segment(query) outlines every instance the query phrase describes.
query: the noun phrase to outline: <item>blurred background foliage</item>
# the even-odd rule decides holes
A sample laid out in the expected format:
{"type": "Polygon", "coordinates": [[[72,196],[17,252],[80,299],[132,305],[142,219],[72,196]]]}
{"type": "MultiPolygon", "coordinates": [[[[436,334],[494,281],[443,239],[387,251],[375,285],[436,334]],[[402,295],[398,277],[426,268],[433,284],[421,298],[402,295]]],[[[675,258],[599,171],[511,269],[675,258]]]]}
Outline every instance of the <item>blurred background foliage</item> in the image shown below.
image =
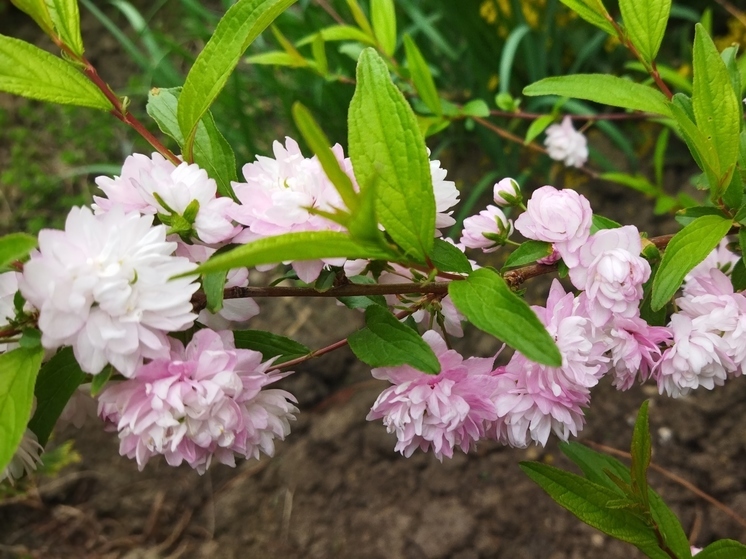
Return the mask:
{"type": "MultiPolygon", "coordinates": [[[[683,186],[663,172],[680,165],[693,172],[687,150],[659,124],[640,120],[576,121],[590,137],[590,174],[568,169],[522,143],[534,119],[518,113],[553,114],[557,121],[565,112],[586,115],[610,110],[584,101],[520,97],[523,86],[548,76],[594,72],[621,75],[643,83],[648,77],[620,43],[577,17],[558,0],[475,0],[427,2],[396,0],[397,42],[390,60],[401,88],[412,100],[416,111],[432,119],[432,113],[417,97],[409,77],[402,37],[410,35],[428,63],[448,118],[441,125],[431,126],[428,142],[434,157],[441,158],[463,194],[459,217],[467,216],[496,179],[511,175],[530,188],[544,183],[576,187],[603,174],[658,201],[658,214],[688,204],[689,197],[675,197],[683,186]],[[505,132],[497,135],[484,121],[505,132]]],[[[332,141],[346,144],[346,110],[354,90],[355,60],[365,44],[354,40],[312,40],[319,30],[337,25],[357,26],[350,0],[301,0],[254,43],[212,110],[218,125],[235,150],[239,166],[271,151],[271,143],[288,135],[299,138],[289,113],[293,101],[300,100],[311,110],[332,141]]],[[[75,108],[60,108],[0,96],[0,229],[37,231],[42,227],[57,226],[69,205],[87,203],[95,189],[93,176],[116,173],[125,155],[134,151],[149,151],[147,146],[108,115],[75,108]]],[[[119,93],[132,99],[131,109],[145,120],[144,106],[149,88],[178,86],[231,0],[112,0],[108,2],[80,0],[87,55],[119,93]]],[[[695,22],[702,21],[713,33],[720,49],[735,43],[746,48],[746,16],[727,1],[681,0],[674,2],[668,31],[658,58],[661,73],[674,92],[690,90],[692,41],[695,22]]],[[[28,19],[5,0],[0,0],[0,33],[31,40],[52,50],[28,19]]],[[[604,1],[614,16],[620,11],[613,0],[604,1]]],[[[369,15],[368,0],[359,0],[362,11],[369,15]]],[[[538,132],[533,148],[539,147],[543,136],[538,132]]]]}

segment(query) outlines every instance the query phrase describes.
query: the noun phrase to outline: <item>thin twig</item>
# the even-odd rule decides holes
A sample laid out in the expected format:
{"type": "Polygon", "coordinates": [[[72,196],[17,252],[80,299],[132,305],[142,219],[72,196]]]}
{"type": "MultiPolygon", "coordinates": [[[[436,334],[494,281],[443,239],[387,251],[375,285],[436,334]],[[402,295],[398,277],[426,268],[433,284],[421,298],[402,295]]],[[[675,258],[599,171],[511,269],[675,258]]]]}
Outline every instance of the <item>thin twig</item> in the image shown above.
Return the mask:
{"type": "Polygon", "coordinates": [[[345,21],[327,1],[328,0],[316,0],[316,3],[333,19],[340,25],[346,25],[345,21]]]}
{"type": "MultiPolygon", "coordinates": [[[[598,121],[602,120],[606,121],[629,120],[644,120],[652,118],[659,118],[659,115],[655,115],[648,113],[635,112],[633,113],[577,114],[567,114],[562,116],[568,116],[571,120],[590,121],[598,121]]],[[[547,114],[526,112],[515,112],[496,110],[490,110],[490,114],[494,116],[531,120],[535,120],[542,117],[547,116],[547,114]]]]}
{"type": "Polygon", "coordinates": [[[726,0],[714,0],[727,11],[742,24],[746,27],[746,14],[740,10],[728,1],[726,0]]]}

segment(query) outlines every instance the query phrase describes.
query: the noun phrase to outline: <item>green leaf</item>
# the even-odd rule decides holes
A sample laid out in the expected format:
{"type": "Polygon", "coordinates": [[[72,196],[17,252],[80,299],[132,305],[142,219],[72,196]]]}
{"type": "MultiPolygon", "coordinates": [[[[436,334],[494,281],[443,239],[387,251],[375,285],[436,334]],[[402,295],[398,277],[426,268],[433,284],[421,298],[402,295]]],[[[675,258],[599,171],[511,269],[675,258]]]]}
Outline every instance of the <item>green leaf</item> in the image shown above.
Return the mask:
{"type": "Polygon", "coordinates": [[[40,27],[43,31],[49,35],[54,34],[54,27],[46,0],[11,0],[11,3],[30,16],[40,27]]]}
{"type": "Polygon", "coordinates": [[[219,312],[223,307],[225,286],[228,270],[222,270],[222,271],[204,275],[202,279],[202,287],[206,297],[206,307],[212,314],[219,312]]]}
{"type": "Polygon", "coordinates": [[[556,95],[588,100],[607,105],[657,114],[671,117],[671,111],[666,97],[656,89],[615,76],[602,74],[577,74],[573,75],[545,78],[524,88],[523,93],[528,96],[549,95],[556,95]]]}
{"type": "MultiPolygon", "coordinates": [[[[687,94],[691,94],[692,90],[692,85],[690,80],[678,73],[678,70],[664,64],[657,64],[656,68],[663,81],[687,94]]],[[[636,61],[625,63],[624,68],[639,72],[646,76],[650,76],[648,70],[643,63],[636,61]]]]}
{"type": "Polygon", "coordinates": [[[253,55],[245,58],[245,62],[249,64],[270,65],[296,67],[304,67],[309,66],[309,61],[305,59],[298,60],[287,53],[283,51],[269,51],[253,55]]]}
{"type": "Polygon", "coordinates": [[[316,38],[312,43],[312,51],[317,70],[323,77],[327,74],[329,70],[325,47],[325,42],[322,34],[316,34],[316,38]]]}
{"type": "Polygon", "coordinates": [[[43,348],[39,347],[34,349],[19,348],[0,355],[0,471],[3,471],[12,458],[21,441],[31,415],[35,382],[44,353],[43,348]]]}
{"type": "Polygon", "coordinates": [[[632,465],[630,469],[633,488],[635,492],[642,500],[645,505],[648,505],[648,495],[647,472],[650,462],[652,450],[649,429],[648,410],[649,402],[647,399],[641,406],[637,416],[633,432],[631,447],[632,465]]]}
{"type": "Polygon", "coordinates": [[[277,357],[273,364],[277,365],[298,358],[311,353],[310,349],[304,345],[289,338],[285,337],[269,332],[257,330],[248,330],[244,331],[234,331],[235,346],[240,349],[248,349],[261,352],[264,361],[277,357]]]}
{"type": "Polygon", "coordinates": [[[363,190],[374,181],[377,189],[376,214],[388,234],[406,252],[422,261],[432,248],[435,225],[435,202],[427,150],[413,111],[400,91],[392,82],[386,64],[373,49],[368,48],[361,54],[357,68],[357,86],[349,108],[349,151],[357,181],[363,190]]]}
{"type": "MultiPolygon", "coordinates": [[[[740,126],[739,117],[739,102],[732,87],[728,71],[714,44],[700,23],[696,26],[693,56],[693,91],[692,100],[697,126],[714,150],[719,161],[719,170],[718,177],[722,182],[737,160],[738,156],[740,126]]],[[[725,188],[726,184],[712,185],[713,189],[725,188]]]]}
{"type": "Polygon", "coordinates": [[[179,102],[177,117],[180,129],[185,141],[183,150],[186,159],[191,161],[196,132],[199,123],[224,86],[243,53],[259,34],[271,24],[277,16],[294,3],[295,0],[240,0],[230,8],[219,22],[214,33],[194,63],[186,78],[179,102]]]}
{"type": "Polygon", "coordinates": [[[547,127],[553,123],[555,116],[550,114],[551,115],[544,115],[533,121],[527,130],[524,142],[524,146],[530,143],[544,131],[547,127]]]}
{"type": "Polygon", "coordinates": [[[600,230],[607,229],[612,229],[621,227],[621,224],[609,218],[597,214],[593,214],[592,221],[591,234],[593,234],[600,230]]]}
{"type": "Polygon", "coordinates": [[[371,0],[371,20],[375,36],[383,51],[389,57],[393,55],[396,48],[397,30],[395,8],[393,0],[371,0]]]}
{"type": "MultiPolygon", "coordinates": [[[[235,156],[231,147],[217,127],[211,113],[207,111],[197,126],[193,150],[195,163],[207,171],[208,175],[217,181],[218,190],[221,195],[235,198],[230,181],[237,181],[235,156]]],[[[162,132],[170,136],[183,148],[185,141],[178,124],[177,117],[177,109],[182,89],[181,87],[167,89],[163,88],[154,88],[149,91],[146,109],[149,116],[155,120],[162,132]]]]}
{"type": "Polygon", "coordinates": [[[79,56],[83,54],[84,50],[80,29],[80,17],[78,4],[77,0],[46,0],[49,9],[49,13],[57,33],[63,43],[70,47],[73,52],[79,56]]]}
{"type": "MultiPolygon", "coordinates": [[[[366,308],[371,305],[375,304],[384,307],[388,307],[384,296],[380,295],[368,295],[366,296],[352,296],[338,297],[337,299],[347,307],[353,309],[362,308],[366,308]]],[[[353,276],[348,278],[349,281],[354,284],[370,285],[378,283],[373,278],[366,276],[353,276]]]]}
{"type": "Polygon", "coordinates": [[[603,4],[602,0],[561,0],[561,2],[574,11],[582,18],[588,22],[605,31],[611,35],[616,37],[616,31],[610,21],[611,17],[608,13],[603,4]]]}
{"type": "Polygon", "coordinates": [[[599,178],[627,186],[646,195],[652,196],[656,194],[657,190],[656,186],[651,183],[648,179],[641,175],[632,175],[620,172],[609,172],[601,174],[599,178]]]}
{"type": "Polygon", "coordinates": [[[488,104],[484,100],[480,99],[473,99],[468,102],[462,107],[461,112],[464,115],[485,118],[490,115],[490,110],[488,104]]]}
{"type": "Polygon", "coordinates": [[[7,235],[0,237],[0,269],[4,269],[15,261],[23,259],[37,246],[37,242],[36,238],[30,235],[22,233],[12,233],[7,235]]]}
{"type": "Polygon", "coordinates": [[[657,540],[653,531],[642,519],[630,511],[623,508],[609,508],[609,505],[619,500],[618,492],[579,476],[548,465],[534,462],[521,462],[520,467],[529,477],[539,485],[559,504],[587,524],[615,538],[637,546],[650,546],[657,547],[657,540]]]}
{"type": "Polygon", "coordinates": [[[54,355],[50,360],[41,367],[36,384],[35,393],[37,404],[36,411],[28,426],[36,434],[40,444],[44,447],[53,429],[67,402],[86,378],[73,354],[72,349],[68,347],[63,349],[54,355]]]}
{"type": "Polygon", "coordinates": [[[472,267],[466,255],[458,248],[454,245],[442,239],[435,239],[433,248],[429,256],[432,263],[440,272],[453,272],[467,274],[472,272],[472,267]]]}
{"type": "MultiPolygon", "coordinates": [[[[615,476],[627,484],[632,483],[628,468],[615,458],[595,451],[576,442],[560,443],[560,450],[578,466],[589,480],[617,492],[621,496],[625,494],[609,476],[615,476]]],[[[649,494],[650,506],[653,517],[660,529],[668,546],[677,553],[677,557],[690,557],[688,539],[678,519],[666,505],[657,493],[650,489],[649,494]]]]}
{"type": "Polygon", "coordinates": [[[675,294],[687,273],[704,259],[718,244],[731,228],[733,221],[716,215],[707,215],[698,218],[678,232],[670,241],[665,252],[659,269],[653,281],[653,288],[651,306],[654,311],[660,310],[675,294]]]}
{"type": "Polygon", "coordinates": [[[356,0],[346,0],[349,8],[353,16],[353,18],[363,32],[373,39],[375,39],[375,35],[373,29],[359,4],[356,0]]]}
{"type": "Polygon", "coordinates": [[[346,25],[334,25],[324,28],[313,34],[305,37],[295,44],[300,47],[313,42],[318,34],[320,34],[325,42],[345,41],[356,41],[371,46],[376,46],[375,39],[367,34],[362,30],[352,26],[346,25]]]}
{"type": "Polygon", "coordinates": [[[283,49],[292,59],[296,61],[297,65],[301,66],[305,65],[305,59],[295,47],[282,33],[277,26],[271,24],[271,31],[277,41],[283,49]]]}
{"type": "MultiPolygon", "coordinates": [[[[510,80],[516,53],[521,41],[531,32],[531,28],[527,24],[523,23],[512,29],[504,44],[500,58],[499,71],[499,88],[500,93],[496,99],[498,106],[502,105],[500,97],[504,95],[510,95],[510,80]]],[[[509,105],[513,105],[516,110],[515,101],[511,99],[509,105]]],[[[502,110],[512,110],[507,107],[502,110]]]]}
{"type": "Polygon", "coordinates": [[[113,107],[110,102],[98,88],[70,63],[24,41],[0,35],[0,91],[48,102],[81,106],[110,111],[113,107]]]}
{"type": "Polygon", "coordinates": [[[512,292],[501,276],[489,268],[482,268],[472,272],[466,280],[450,282],[448,290],[455,306],[461,312],[478,328],[497,337],[535,362],[559,368],[562,362],[562,357],[552,338],[534,312],[522,298],[512,292]]]}
{"type": "MultiPolygon", "coordinates": [[[[737,58],[739,46],[734,45],[729,47],[728,47],[721,52],[721,57],[727,69],[732,87],[737,98],[739,98],[743,89],[743,78],[740,71],[737,58]]],[[[743,117],[744,107],[742,103],[738,103],[739,113],[739,122],[743,117]]]]}
{"type": "Polygon", "coordinates": [[[505,263],[503,269],[518,267],[530,264],[541,258],[549,257],[553,251],[551,243],[540,241],[530,240],[524,242],[510,254],[505,263]]]}
{"type": "Polygon", "coordinates": [[[101,372],[97,374],[92,377],[91,386],[91,396],[95,397],[103,390],[110,379],[113,373],[113,368],[111,365],[107,365],[101,372]]]}
{"type": "Polygon", "coordinates": [[[668,128],[663,128],[656,141],[654,153],[654,166],[656,186],[661,191],[663,187],[663,176],[665,161],[665,156],[669,141],[670,131],[668,128]]]}
{"type": "Polygon", "coordinates": [[[383,367],[409,365],[420,371],[430,374],[436,374],[440,372],[440,364],[433,350],[418,333],[402,323],[389,311],[385,308],[377,305],[371,305],[365,311],[366,327],[348,337],[348,341],[351,349],[360,360],[373,367],[383,367]]]}
{"type": "Polygon", "coordinates": [[[295,102],[292,108],[292,113],[295,123],[306,142],[317,157],[325,173],[337,190],[348,209],[353,212],[359,207],[358,195],[349,176],[342,169],[338,160],[331,149],[329,140],[306,107],[299,102],[295,102]]]}
{"type": "Polygon", "coordinates": [[[620,0],[619,4],[626,32],[639,53],[646,62],[651,63],[655,58],[662,42],[671,8],[671,0],[620,0]]]}
{"type": "Polygon", "coordinates": [[[433,113],[438,116],[442,116],[442,109],[439,97],[431,71],[425,59],[413,39],[408,35],[404,35],[404,43],[408,68],[418,94],[422,100],[433,113]]]}
{"type": "Polygon", "coordinates": [[[746,546],[736,541],[732,540],[723,539],[710,544],[696,555],[697,559],[746,559],[746,546]]]}
{"type": "Polygon", "coordinates": [[[344,257],[351,258],[382,259],[386,260],[396,258],[395,254],[382,247],[369,245],[358,242],[345,233],[328,231],[318,231],[316,232],[302,232],[263,238],[233,249],[225,253],[213,256],[199,267],[195,272],[203,274],[243,267],[254,267],[261,264],[271,264],[286,261],[344,257]]]}

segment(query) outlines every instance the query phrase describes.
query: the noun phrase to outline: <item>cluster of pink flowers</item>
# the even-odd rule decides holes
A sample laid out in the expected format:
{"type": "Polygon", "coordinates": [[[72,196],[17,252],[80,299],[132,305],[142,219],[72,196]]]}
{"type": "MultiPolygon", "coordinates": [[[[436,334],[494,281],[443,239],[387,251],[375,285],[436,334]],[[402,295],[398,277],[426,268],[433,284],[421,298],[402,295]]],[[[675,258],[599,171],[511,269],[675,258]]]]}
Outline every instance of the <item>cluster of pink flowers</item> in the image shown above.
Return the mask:
{"type": "MultiPolygon", "coordinates": [[[[545,307],[532,307],[556,343],[563,358],[561,367],[551,367],[532,362],[517,351],[506,366],[492,368],[492,359],[466,359],[447,347],[433,331],[424,336],[439,358],[442,369],[438,375],[426,375],[407,366],[376,369],[372,375],[392,382],[375,403],[368,419],[382,418],[389,431],[397,434],[397,450],[408,456],[417,448],[434,451],[436,457],[451,456],[456,446],[467,452],[481,437],[522,448],[533,442],[544,445],[552,432],[562,440],[578,433],[584,425],[583,409],[590,404],[590,389],[608,374],[615,388],[627,390],[636,382],[655,379],[660,392],[678,397],[700,386],[710,389],[743,372],[746,361],[746,296],[735,292],[727,274],[739,258],[727,249],[727,240],[687,276],[681,297],[676,300],[678,311],[672,315],[667,326],[651,326],[639,315],[644,285],[652,275],[649,263],[641,255],[643,242],[636,227],[628,226],[591,232],[592,214],[589,201],[574,191],[545,186],[536,190],[513,225],[525,238],[549,243],[568,268],[570,281],[580,294],[567,293],[555,279],[545,307]]],[[[477,216],[465,220],[462,240],[465,246],[491,252],[498,244],[498,236],[514,227],[496,206],[491,206],[477,216]]],[[[495,202],[502,206],[520,206],[522,197],[514,181],[507,179],[495,185],[495,202]]]]}
{"type": "Polygon", "coordinates": [[[235,455],[259,458],[260,451],[273,456],[275,438],[283,439],[290,431],[290,424],[297,410],[294,397],[284,390],[263,388],[288,374],[269,371],[272,361],[262,362],[262,355],[256,351],[235,349],[232,333],[204,329],[197,332],[185,348],[178,340],[171,340],[171,352],[167,358],[153,360],[139,369],[133,379],[109,384],[99,396],[99,415],[119,433],[121,454],[136,460],[141,470],[153,455],[162,454],[170,465],[176,466],[185,461],[200,473],[205,473],[213,458],[224,464],[235,465],[235,455]]]}
{"type": "MultiPolygon", "coordinates": [[[[195,313],[190,300],[200,284],[189,273],[223,246],[286,233],[344,229],[316,212],[345,210],[343,201],[316,158],[305,158],[296,142],[287,137],[285,145],[274,142],[274,158],[260,157],[243,167],[244,182],[232,183],[238,201],[217,195],[217,183],[195,164],[174,164],[159,156],[132,155],[125,161],[121,176],[96,180],[106,196],[95,198],[94,208],[73,208],[63,231],[42,230],[38,247],[21,273],[0,274],[0,326],[15,319],[14,293],[19,290],[27,302],[23,312],[37,315],[43,346],[50,351],[70,345],[82,370],[95,376],[109,364],[125,378],[111,381],[98,398],[98,414],[120,437],[120,451],[143,467],[154,455],[163,455],[169,464],[188,463],[202,474],[214,460],[233,466],[236,455],[248,458],[274,453],[274,440],[286,437],[297,409],[292,394],[265,387],[284,377],[255,351],[236,348],[230,330],[244,327],[260,311],[253,299],[227,300],[219,313],[195,313]],[[198,329],[186,346],[169,335],[192,328],[198,329]]],[[[551,432],[564,440],[581,431],[592,388],[606,375],[622,391],[639,381],[655,378],[660,391],[676,397],[700,386],[711,388],[742,372],[746,358],[746,296],[735,292],[727,275],[737,257],[723,245],[688,275],[668,326],[651,326],[639,315],[644,285],[652,275],[650,265],[641,255],[644,241],[633,225],[593,231],[591,204],[577,192],[545,186],[535,191],[524,207],[520,186],[509,177],[493,186],[494,205],[465,220],[459,248],[491,252],[508,243],[514,232],[552,246],[540,263],[565,262],[576,295],[554,280],[546,305],[532,307],[559,347],[563,362],[558,368],[541,365],[516,352],[505,366],[494,367],[494,358],[464,358],[445,344],[444,336],[463,336],[462,317],[449,297],[416,299],[386,295],[388,306],[419,304],[412,317],[428,327],[424,337],[441,363],[441,373],[431,376],[407,366],[375,368],[372,376],[391,382],[375,403],[367,419],[380,419],[397,438],[396,449],[408,457],[418,448],[442,457],[451,457],[456,447],[468,452],[479,439],[487,438],[518,447],[546,443],[551,432]],[[503,208],[526,210],[511,220],[503,208]]],[[[325,266],[339,266],[349,277],[364,274],[383,284],[426,280],[419,271],[391,263],[383,266],[362,260],[329,259],[289,263],[303,282],[314,282],[325,266]]],[[[436,206],[435,235],[455,222],[450,213],[460,194],[437,160],[430,163],[436,206]]],[[[8,477],[35,466],[30,437],[8,477]]],[[[80,393],[85,403],[65,409],[64,418],[78,425],[93,400],[80,393]]],[[[246,268],[228,272],[225,287],[249,285],[246,268]]],[[[338,145],[332,149],[340,165],[358,189],[350,160],[338,145]]],[[[567,164],[580,164],[580,139],[570,139],[577,144],[566,157],[567,164]]],[[[550,127],[547,138],[557,140],[561,132],[550,127]]]]}

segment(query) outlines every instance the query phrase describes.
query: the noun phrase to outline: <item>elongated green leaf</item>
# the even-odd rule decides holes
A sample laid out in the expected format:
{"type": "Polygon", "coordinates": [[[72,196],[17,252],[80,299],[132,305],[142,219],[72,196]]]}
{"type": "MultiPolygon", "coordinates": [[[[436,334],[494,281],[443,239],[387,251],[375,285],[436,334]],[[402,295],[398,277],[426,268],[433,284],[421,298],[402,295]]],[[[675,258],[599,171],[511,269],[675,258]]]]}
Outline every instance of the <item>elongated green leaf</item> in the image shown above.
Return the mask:
{"type": "Polygon", "coordinates": [[[368,48],[361,54],[357,69],[357,86],[349,108],[349,151],[357,181],[362,189],[375,182],[377,190],[376,209],[379,220],[393,240],[414,257],[423,259],[432,249],[435,224],[435,202],[426,146],[411,108],[400,91],[392,82],[386,64],[373,49],[368,48]]]}
{"type": "Polygon", "coordinates": [[[223,307],[225,286],[228,270],[204,275],[202,279],[202,287],[206,297],[206,307],[210,313],[218,313],[223,307]]]}
{"type": "Polygon", "coordinates": [[[326,55],[325,44],[322,34],[316,34],[316,38],[312,43],[312,51],[317,70],[323,77],[327,74],[329,69],[328,64],[328,60],[326,55]]]}
{"type": "Polygon", "coordinates": [[[184,153],[187,160],[191,160],[192,151],[198,124],[223,88],[245,50],[262,31],[281,13],[296,0],[239,0],[226,13],[217,26],[213,35],[197,58],[187,76],[179,102],[177,117],[181,133],[185,139],[184,153]]]}
{"type": "Polygon", "coordinates": [[[82,55],[84,51],[80,28],[80,17],[78,4],[77,0],[47,0],[50,16],[56,31],[61,40],[78,55],[82,55]]]}
{"type": "Polygon", "coordinates": [[[619,493],[571,473],[563,471],[548,465],[534,462],[522,462],[519,467],[549,494],[556,502],[586,523],[617,539],[639,546],[650,546],[657,547],[657,540],[654,532],[643,520],[628,510],[617,508],[609,508],[610,504],[619,501],[619,493]]]}
{"type": "MultiPolygon", "coordinates": [[[[576,442],[560,443],[560,450],[577,465],[579,466],[585,476],[591,481],[608,488],[622,496],[623,492],[611,479],[606,473],[609,472],[628,484],[632,483],[629,469],[618,460],[610,456],[595,451],[576,442]]],[[[656,523],[659,527],[669,548],[676,552],[678,557],[684,558],[689,557],[689,545],[687,537],[678,519],[656,492],[650,489],[649,493],[650,509],[656,523]]]]}
{"type": "Polygon", "coordinates": [[[472,266],[465,254],[457,247],[453,244],[441,239],[436,239],[432,250],[429,256],[430,260],[437,269],[443,272],[453,272],[467,274],[472,271],[472,266]]]}
{"type": "Polygon", "coordinates": [[[594,234],[598,231],[604,229],[612,229],[622,227],[619,223],[606,217],[596,214],[594,214],[592,219],[591,234],[594,234]]]}
{"type": "Polygon", "coordinates": [[[367,34],[362,30],[352,26],[346,25],[334,25],[322,29],[311,35],[306,36],[295,44],[300,47],[312,43],[317,35],[320,34],[325,42],[343,41],[356,41],[371,46],[376,46],[375,39],[367,34]]]}
{"type": "Polygon", "coordinates": [[[375,35],[368,19],[357,1],[358,0],[346,0],[348,6],[353,16],[353,18],[362,31],[375,40],[375,35]]]}
{"type": "Polygon", "coordinates": [[[33,349],[19,348],[0,355],[0,471],[4,470],[12,458],[21,441],[31,415],[35,382],[44,352],[41,346],[33,349]]]}
{"type": "Polygon", "coordinates": [[[428,374],[437,374],[440,370],[440,364],[432,349],[417,332],[402,323],[385,308],[378,305],[370,305],[366,310],[366,327],[348,337],[348,341],[351,349],[360,360],[373,367],[383,367],[405,365],[409,365],[428,374]]]}
{"type": "Polygon", "coordinates": [[[663,256],[660,267],[653,281],[653,288],[651,306],[654,311],[660,310],[675,294],[687,273],[704,259],[718,244],[731,228],[732,221],[723,217],[715,215],[706,215],[696,219],[676,234],[669,243],[663,256]]]}
{"type": "Polygon", "coordinates": [[[104,389],[106,385],[110,380],[113,373],[113,368],[111,365],[107,365],[101,372],[93,376],[91,384],[91,395],[95,397],[104,389]]]}
{"type": "Polygon", "coordinates": [[[528,96],[549,95],[556,95],[588,100],[612,106],[670,116],[671,111],[665,96],[657,90],[651,87],[633,82],[616,76],[600,74],[576,74],[574,75],[546,78],[524,88],[523,93],[528,96]]]}
{"type": "Polygon", "coordinates": [[[384,53],[389,56],[392,56],[396,48],[397,29],[396,20],[395,8],[393,0],[371,0],[371,20],[374,33],[384,53]]]}
{"type": "Polygon", "coordinates": [[[551,115],[543,115],[532,122],[527,131],[524,141],[524,146],[530,143],[550,125],[553,123],[555,116],[551,115]]]}
{"type": "Polygon", "coordinates": [[[439,97],[432,74],[424,57],[414,41],[409,35],[404,35],[404,43],[408,68],[418,94],[422,100],[433,113],[439,116],[442,116],[442,109],[439,97]]]}
{"type": "MultiPolygon", "coordinates": [[[[728,71],[713,42],[701,25],[697,23],[696,28],[693,55],[693,89],[692,102],[698,129],[702,131],[708,143],[712,145],[719,161],[719,179],[723,180],[738,158],[739,135],[740,131],[739,112],[739,102],[732,87],[728,71]]],[[[727,186],[727,184],[710,185],[714,189],[727,186]]]]}
{"type": "Polygon", "coordinates": [[[317,157],[324,171],[337,190],[348,209],[353,212],[357,209],[359,204],[358,195],[349,176],[343,171],[338,160],[332,151],[329,140],[306,107],[297,101],[292,108],[292,112],[295,123],[306,142],[317,157]]]}
{"type": "Polygon", "coordinates": [[[240,349],[248,349],[261,352],[265,361],[277,357],[273,364],[280,364],[308,354],[312,351],[304,345],[289,338],[269,332],[257,330],[248,330],[244,331],[234,331],[235,346],[240,349]]]}
{"type": "Polygon", "coordinates": [[[11,233],[0,238],[0,270],[5,268],[14,261],[22,259],[30,253],[37,245],[37,241],[35,237],[22,233],[11,233]]]}
{"type": "Polygon", "coordinates": [[[671,7],[671,0],[620,0],[619,4],[627,34],[635,47],[645,60],[649,63],[655,59],[664,35],[671,7]]]}
{"type": "Polygon", "coordinates": [[[112,110],[112,105],[100,90],[70,63],[24,41],[0,35],[0,91],[48,102],[81,106],[104,110],[112,110]]]}
{"type": "Polygon", "coordinates": [[[495,336],[522,353],[528,358],[536,362],[556,367],[561,366],[562,358],[552,338],[534,312],[523,299],[511,291],[501,276],[489,268],[483,268],[473,271],[465,281],[454,281],[449,284],[449,293],[457,309],[461,312],[478,328],[495,336]]]}
{"type": "Polygon", "coordinates": [[[35,413],[29,424],[29,428],[36,434],[40,444],[45,445],[59,417],[68,401],[77,389],[79,385],[85,381],[86,376],[80,368],[71,348],[65,348],[56,354],[46,363],[41,367],[36,384],[35,393],[37,404],[35,413]]]}
{"type": "Polygon", "coordinates": [[[351,258],[386,259],[396,258],[396,255],[382,247],[368,245],[355,241],[346,233],[327,231],[293,233],[260,239],[211,258],[197,269],[196,273],[209,273],[243,267],[254,267],[261,264],[271,264],[286,261],[344,257],[351,258]]]}
{"type": "Polygon", "coordinates": [[[725,540],[720,540],[709,545],[697,554],[697,559],[746,559],[746,546],[736,541],[724,539],[725,540]]]}
{"type": "Polygon", "coordinates": [[[541,258],[549,257],[553,251],[551,243],[541,241],[529,240],[521,244],[517,249],[512,252],[504,264],[503,269],[507,269],[526,265],[535,262],[541,258]]]}
{"type": "MultiPolygon", "coordinates": [[[[514,28],[506,40],[502,50],[499,68],[499,91],[503,94],[509,94],[510,90],[510,80],[516,53],[521,42],[528,33],[532,30],[528,25],[524,23],[514,28]]],[[[513,110],[507,107],[503,110],[513,110]]]]}
{"type": "Polygon", "coordinates": [[[27,14],[37,23],[44,32],[50,35],[54,33],[54,25],[51,18],[48,7],[45,0],[10,0],[14,5],[27,14]]]}
{"type": "MultiPolygon", "coordinates": [[[[366,308],[371,305],[375,304],[384,307],[388,307],[385,298],[381,295],[368,295],[366,296],[352,296],[338,297],[339,301],[349,308],[353,309],[360,308],[366,308]]],[[[371,285],[376,283],[375,279],[367,276],[353,276],[348,278],[351,283],[362,285],[371,285]]]]}
{"type": "MultiPolygon", "coordinates": [[[[209,176],[216,180],[220,195],[234,197],[231,181],[237,180],[235,156],[231,147],[217,128],[211,113],[208,111],[198,124],[195,137],[194,148],[194,162],[206,170],[209,176]]],[[[149,115],[155,120],[162,132],[170,136],[183,148],[185,141],[178,124],[177,117],[177,108],[182,88],[176,88],[164,89],[154,88],[149,91],[146,109],[149,115]]]]}
{"type": "Polygon", "coordinates": [[[648,179],[641,175],[632,175],[620,172],[609,172],[601,174],[600,178],[613,182],[625,185],[646,195],[654,195],[657,190],[656,186],[651,183],[648,179]]]}
{"type": "Polygon", "coordinates": [[[309,60],[303,59],[300,61],[283,51],[269,51],[253,55],[245,58],[245,62],[249,64],[268,65],[296,67],[306,67],[311,65],[309,60]]]}
{"type": "Polygon", "coordinates": [[[601,0],[561,0],[561,2],[577,13],[580,17],[613,36],[616,36],[616,32],[613,26],[610,22],[611,17],[605,8],[601,0]]]}

